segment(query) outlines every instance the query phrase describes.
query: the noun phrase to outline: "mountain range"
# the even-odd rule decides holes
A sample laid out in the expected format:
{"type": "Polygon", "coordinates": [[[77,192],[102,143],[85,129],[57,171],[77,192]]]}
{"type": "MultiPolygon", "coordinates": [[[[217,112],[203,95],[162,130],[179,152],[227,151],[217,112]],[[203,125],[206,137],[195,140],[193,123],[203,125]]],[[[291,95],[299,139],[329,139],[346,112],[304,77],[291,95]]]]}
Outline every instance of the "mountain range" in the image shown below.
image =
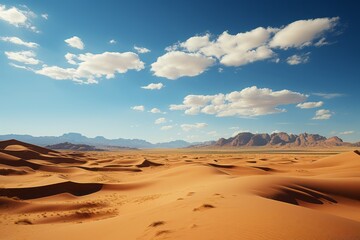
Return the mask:
{"type": "Polygon", "coordinates": [[[345,142],[340,138],[336,136],[327,138],[318,134],[314,134],[302,133],[298,135],[294,134],[290,134],[283,132],[269,134],[265,133],[261,134],[255,134],[248,132],[242,132],[233,137],[227,139],[221,138],[210,146],[224,147],[225,146],[238,147],[245,146],[243,147],[262,146],[277,146],[300,147],[323,147],[346,146],[353,147],[360,146],[360,142],[356,143],[351,143],[345,142]]]}
{"type": "Polygon", "coordinates": [[[114,139],[108,139],[102,136],[98,136],[94,138],[90,138],[83,135],[79,133],[67,133],[60,136],[41,136],[37,137],[29,135],[18,135],[16,134],[0,135],[0,141],[3,140],[16,139],[20,141],[26,142],[42,146],[53,145],[62,143],[83,144],[94,146],[98,148],[105,147],[116,147],[139,148],[181,148],[188,147],[192,145],[201,144],[197,142],[192,143],[181,140],[172,141],[168,142],[156,143],[151,143],[147,141],[140,139],[126,139],[122,138],[114,139]]]}
{"type": "Polygon", "coordinates": [[[200,147],[242,147],[263,146],[276,147],[280,146],[297,147],[328,147],[339,146],[360,147],[360,142],[354,143],[343,142],[343,140],[336,136],[327,138],[318,134],[314,134],[302,133],[298,135],[294,134],[290,134],[283,132],[269,134],[265,133],[259,134],[255,134],[248,132],[242,132],[233,137],[227,138],[221,138],[217,141],[197,142],[192,142],[192,143],[180,140],[158,143],[153,143],[140,139],[126,139],[122,138],[114,139],[110,139],[100,136],[94,138],[90,138],[78,133],[67,133],[60,136],[42,136],[36,137],[29,135],[15,135],[17,134],[0,135],[0,141],[3,140],[16,139],[20,141],[31,143],[37,145],[44,146],[68,143],[75,144],[83,144],[88,145],[94,148],[106,149],[113,148],[173,148],[200,147]]]}

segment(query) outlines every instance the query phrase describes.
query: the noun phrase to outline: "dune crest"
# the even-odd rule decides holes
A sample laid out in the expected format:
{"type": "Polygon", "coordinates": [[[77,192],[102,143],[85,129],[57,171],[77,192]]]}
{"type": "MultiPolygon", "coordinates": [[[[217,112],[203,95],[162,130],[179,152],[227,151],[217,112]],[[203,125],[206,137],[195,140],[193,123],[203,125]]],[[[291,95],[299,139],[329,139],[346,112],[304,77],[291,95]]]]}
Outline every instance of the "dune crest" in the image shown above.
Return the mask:
{"type": "Polygon", "coordinates": [[[336,154],[330,152],[288,153],[260,153],[252,152],[248,153],[220,151],[215,152],[184,150],[152,151],[127,150],[120,152],[75,152],[65,151],[59,152],[14,140],[0,142],[0,235],[15,239],[90,239],[243,239],[247,240],[278,239],[317,239],[321,240],[336,239],[358,239],[360,235],[360,151],[352,151],[336,154]]]}

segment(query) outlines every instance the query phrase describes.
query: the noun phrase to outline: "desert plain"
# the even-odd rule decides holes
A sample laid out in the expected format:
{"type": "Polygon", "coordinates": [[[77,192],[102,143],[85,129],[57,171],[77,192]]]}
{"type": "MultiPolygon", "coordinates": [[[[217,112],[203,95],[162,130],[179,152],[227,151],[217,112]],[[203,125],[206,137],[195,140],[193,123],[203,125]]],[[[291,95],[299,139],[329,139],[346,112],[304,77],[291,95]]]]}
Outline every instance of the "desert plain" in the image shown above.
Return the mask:
{"type": "Polygon", "coordinates": [[[262,148],[236,149],[197,149],[137,150],[86,152],[56,151],[13,140],[0,142],[0,239],[137,239],[225,239],[328,240],[360,240],[360,152],[355,149],[336,148],[318,149],[266,149],[262,148]]]}

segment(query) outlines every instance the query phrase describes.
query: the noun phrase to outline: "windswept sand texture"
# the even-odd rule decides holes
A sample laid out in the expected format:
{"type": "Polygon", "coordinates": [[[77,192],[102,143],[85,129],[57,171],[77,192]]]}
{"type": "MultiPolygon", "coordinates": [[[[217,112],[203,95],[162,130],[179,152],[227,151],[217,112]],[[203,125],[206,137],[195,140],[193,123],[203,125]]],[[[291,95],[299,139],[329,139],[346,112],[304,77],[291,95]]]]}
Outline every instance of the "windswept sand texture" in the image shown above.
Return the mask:
{"type": "Polygon", "coordinates": [[[0,142],[0,239],[174,239],[287,239],[296,240],[313,239],[356,240],[360,239],[360,152],[350,151],[338,154],[313,152],[251,152],[190,150],[99,152],[59,152],[16,141],[16,140],[0,142]]]}

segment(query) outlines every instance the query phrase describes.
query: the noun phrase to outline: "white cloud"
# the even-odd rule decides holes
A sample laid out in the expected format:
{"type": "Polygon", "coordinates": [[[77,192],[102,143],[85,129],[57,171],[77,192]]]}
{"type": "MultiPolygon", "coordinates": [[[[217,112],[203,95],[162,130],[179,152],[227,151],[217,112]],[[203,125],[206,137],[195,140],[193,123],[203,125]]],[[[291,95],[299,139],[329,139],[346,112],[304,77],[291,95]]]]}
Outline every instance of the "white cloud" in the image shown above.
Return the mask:
{"type": "Polygon", "coordinates": [[[194,52],[198,51],[202,48],[208,46],[210,43],[210,38],[209,40],[210,35],[208,34],[207,34],[203,36],[195,36],[188,39],[184,42],[179,44],[181,47],[186,49],[190,52],[194,52]]]}
{"type": "Polygon", "coordinates": [[[149,112],[156,114],[157,113],[162,113],[160,109],[156,108],[152,108],[149,112]]]}
{"type": "Polygon", "coordinates": [[[205,123],[197,123],[193,124],[182,124],[181,127],[184,131],[189,131],[195,129],[200,129],[205,127],[208,125],[205,123]]]}
{"type": "Polygon", "coordinates": [[[323,106],[323,102],[321,101],[317,102],[306,102],[297,104],[296,107],[303,109],[306,109],[315,108],[323,106]]]}
{"type": "Polygon", "coordinates": [[[326,120],[331,118],[332,114],[330,111],[331,110],[321,109],[319,110],[317,110],[314,117],[312,118],[315,120],[326,120]]]}
{"type": "Polygon", "coordinates": [[[45,19],[46,20],[48,20],[48,14],[44,13],[45,14],[41,14],[41,17],[45,19]]]}
{"type": "Polygon", "coordinates": [[[21,39],[17,37],[1,37],[0,39],[5,42],[9,42],[15,44],[25,46],[31,48],[35,48],[39,46],[37,43],[31,42],[26,42],[21,39]]]}
{"type": "MultiPolygon", "coordinates": [[[[165,49],[167,53],[158,58],[157,62],[152,64],[152,70],[156,76],[165,77],[171,79],[176,79],[182,76],[196,76],[202,73],[209,67],[214,64],[214,59],[223,65],[236,67],[259,61],[263,61],[268,59],[275,63],[279,63],[280,59],[274,49],[287,49],[291,47],[299,48],[307,46],[315,46],[320,47],[328,44],[325,34],[333,30],[340,20],[337,16],[332,18],[321,18],[295,21],[284,27],[279,28],[267,27],[259,27],[246,32],[241,32],[233,35],[226,31],[217,36],[212,35],[208,33],[204,35],[197,35],[189,38],[183,42],[178,42],[165,49]],[[197,62],[191,62],[186,66],[187,60],[184,60],[185,56],[190,56],[190,54],[198,54],[203,57],[211,57],[213,61],[207,63],[199,68],[197,62]]],[[[287,62],[293,65],[309,61],[309,53],[302,55],[294,55],[288,58],[287,62]]]]}
{"type": "Polygon", "coordinates": [[[64,56],[65,58],[69,64],[75,65],[79,64],[74,60],[77,59],[77,55],[70,53],[68,53],[64,56]]]}
{"type": "Polygon", "coordinates": [[[76,74],[76,69],[72,68],[63,68],[55,66],[43,66],[43,68],[39,70],[36,70],[35,73],[42,75],[47,76],[54,79],[59,80],[64,80],[68,79],[69,80],[73,80],[80,83],[82,81],[78,79],[74,79],[74,77],[76,74]]]}
{"type": "Polygon", "coordinates": [[[151,64],[151,71],[153,71],[155,76],[164,77],[168,79],[173,80],[186,76],[191,77],[196,76],[202,73],[209,67],[213,64],[215,60],[210,57],[201,56],[203,55],[196,53],[197,54],[191,53],[186,53],[178,51],[173,51],[165,54],[159,57],[155,63],[151,64]]]}
{"type": "Polygon", "coordinates": [[[112,39],[108,42],[111,44],[116,44],[118,42],[114,39],[112,39]]]}
{"type": "Polygon", "coordinates": [[[0,3],[0,19],[5,21],[11,24],[16,26],[25,25],[27,21],[27,17],[22,11],[15,7],[8,8],[7,9],[5,5],[1,5],[0,3]]]}
{"type": "Polygon", "coordinates": [[[163,124],[167,122],[168,121],[164,118],[160,118],[156,119],[154,123],[157,124],[163,124]]]}
{"type": "Polygon", "coordinates": [[[349,135],[354,133],[354,131],[343,131],[345,132],[341,132],[338,134],[343,135],[349,135]]]}
{"type": "Polygon", "coordinates": [[[72,80],[81,83],[98,83],[97,79],[104,77],[108,79],[114,78],[116,73],[125,73],[129,70],[136,70],[138,71],[144,68],[144,63],[139,59],[138,55],[132,52],[127,52],[123,53],[117,52],[105,52],[100,54],[95,54],[89,53],[77,55],[69,53],[65,55],[65,57],[69,63],[77,65],[77,68],[63,68],[56,66],[46,66],[35,72],[38,74],[44,75],[57,80],[72,80]]]}
{"type": "Polygon", "coordinates": [[[140,54],[152,52],[150,50],[144,47],[140,47],[134,46],[134,49],[140,54]]]}
{"type": "Polygon", "coordinates": [[[269,28],[266,29],[262,27],[257,28],[247,32],[241,33],[234,35],[230,34],[226,31],[219,35],[215,41],[209,42],[209,44],[198,50],[207,56],[213,56],[219,59],[223,56],[225,56],[229,54],[233,54],[240,55],[241,53],[245,54],[249,51],[265,45],[274,30],[275,29],[269,28]]]}
{"type": "Polygon", "coordinates": [[[34,57],[36,57],[36,54],[32,51],[25,51],[13,52],[9,52],[5,51],[5,55],[6,55],[8,59],[12,60],[26,64],[31,65],[36,65],[40,63],[40,61],[34,57]]]}
{"type": "Polygon", "coordinates": [[[276,58],[272,60],[273,62],[278,63],[280,62],[280,58],[276,58]]]}
{"type": "Polygon", "coordinates": [[[206,133],[209,135],[212,136],[217,136],[218,135],[216,131],[211,131],[206,133]]]}
{"type": "Polygon", "coordinates": [[[138,111],[139,111],[143,112],[145,109],[146,108],[142,105],[137,105],[139,106],[133,106],[131,109],[138,111]]]}
{"type": "Polygon", "coordinates": [[[325,98],[326,99],[330,99],[338,97],[340,97],[344,96],[344,94],[338,93],[315,93],[311,94],[313,95],[325,98]]]}
{"type": "Polygon", "coordinates": [[[0,20],[2,20],[8,23],[17,27],[24,27],[38,33],[39,32],[36,28],[36,27],[31,24],[31,19],[36,17],[36,14],[26,7],[27,6],[21,5],[22,9],[20,9],[16,7],[10,7],[8,8],[4,5],[0,4],[0,20]]]}
{"type": "Polygon", "coordinates": [[[230,34],[226,31],[221,34],[215,40],[211,41],[209,33],[204,36],[196,36],[190,38],[184,42],[179,44],[184,50],[191,52],[198,52],[206,56],[211,57],[209,56],[216,57],[220,62],[220,63],[226,66],[241,66],[246,64],[271,58],[276,55],[267,45],[266,45],[273,32],[277,30],[273,28],[267,28],[259,27],[250,31],[234,35],[230,34]]]}
{"type": "Polygon", "coordinates": [[[238,51],[227,54],[221,58],[220,63],[221,63],[226,66],[240,66],[259,61],[271,58],[276,55],[275,54],[271,49],[266,46],[260,46],[258,48],[244,52],[238,51]]]}
{"type": "Polygon", "coordinates": [[[237,116],[248,117],[272,114],[287,111],[284,109],[278,108],[278,106],[299,103],[304,101],[307,99],[307,95],[287,90],[273,91],[272,89],[264,88],[258,88],[254,86],[243,89],[240,91],[236,91],[226,94],[221,93],[213,95],[189,95],[184,98],[183,104],[177,105],[170,105],[170,110],[185,110],[185,114],[194,115],[200,113],[215,115],[219,117],[232,116],[237,116]]]}
{"type": "Polygon", "coordinates": [[[310,54],[308,51],[308,53],[300,55],[295,54],[287,58],[287,60],[286,60],[289,65],[294,65],[303,64],[308,62],[310,58],[310,54]]]}
{"type": "Polygon", "coordinates": [[[64,40],[68,45],[74,48],[76,48],[82,50],[84,49],[84,44],[80,38],[76,36],[74,36],[68,39],[64,40]]]}
{"type": "Polygon", "coordinates": [[[26,66],[20,65],[10,62],[9,65],[13,67],[26,70],[31,71],[35,71],[31,68],[26,66]]]}
{"type": "Polygon", "coordinates": [[[296,21],[288,25],[277,32],[271,41],[270,44],[271,47],[278,47],[284,49],[291,48],[289,47],[301,48],[301,47],[314,45],[314,41],[320,38],[323,39],[322,42],[326,42],[323,38],[324,33],[333,29],[337,25],[339,21],[339,17],[335,17],[331,18],[319,18],[315,19],[303,20],[296,21]]]}
{"type": "Polygon", "coordinates": [[[326,38],[322,37],[324,38],[322,38],[317,42],[314,44],[314,46],[319,47],[330,44],[326,41],[326,38]]]}
{"type": "Polygon", "coordinates": [[[158,90],[162,89],[164,85],[161,83],[150,83],[150,84],[146,86],[142,86],[141,88],[151,90],[158,90]]]}
{"type": "Polygon", "coordinates": [[[169,125],[165,126],[163,126],[162,125],[161,130],[167,131],[165,130],[169,130],[173,128],[173,126],[169,125]]]}
{"type": "Polygon", "coordinates": [[[122,53],[118,52],[105,52],[100,54],[91,54],[93,53],[80,54],[77,58],[81,61],[77,70],[80,75],[87,75],[94,76],[94,75],[98,77],[104,75],[108,78],[113,78],[116,72],[121,73],[126,73],[128,70],[133,69],[138,71],[144,68],[144,63],[140,61],[138,55],[132,52],[126,52],[122,53]]]}
{"type": "Polygon", "coordinates": [[[192,37],[182,43],[179,43],[178,46],[181,47],[186,51],[200,53],[209,57],[216,57],[223,65],[230,66],[239,66],[273,57],[276,54],[269,48],[266,45],[271,35],[276,30],[272,28],[264,28],[260,27],[250,31],[234,35],[230,34],[226,31],[219,35],[218,38],[213,41],[210,40],[210,33],[203,36],[198,36],[192,37]]]}

